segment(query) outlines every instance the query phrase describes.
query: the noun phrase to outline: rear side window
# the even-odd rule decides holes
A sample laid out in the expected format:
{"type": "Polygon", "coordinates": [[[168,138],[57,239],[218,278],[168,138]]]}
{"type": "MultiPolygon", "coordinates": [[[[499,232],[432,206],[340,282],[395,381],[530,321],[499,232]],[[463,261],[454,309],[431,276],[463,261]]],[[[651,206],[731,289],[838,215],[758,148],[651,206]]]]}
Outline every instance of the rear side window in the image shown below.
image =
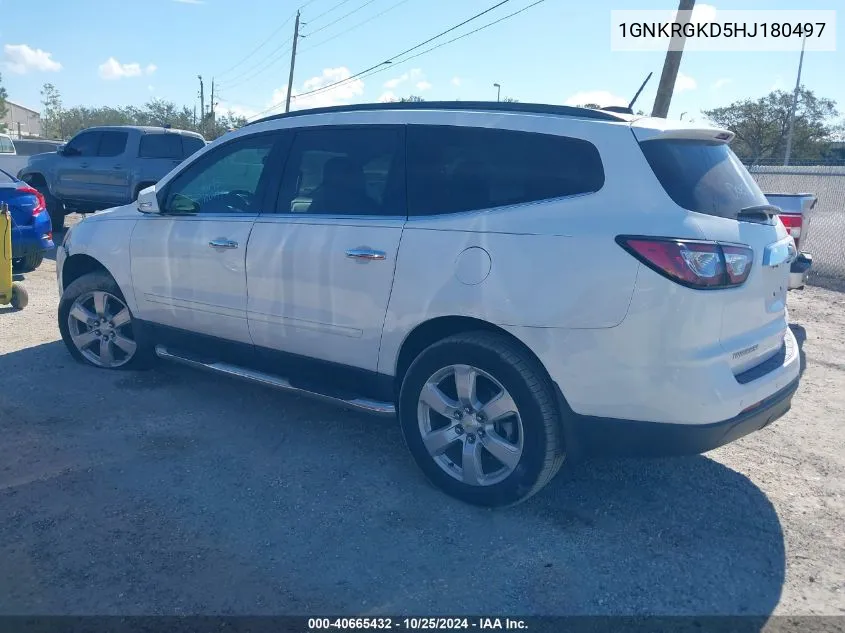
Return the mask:
{"type": "Polygon", "coordinates": [[[640,146],[650,166],[663,188],[676,204],[688,210],[704,214],[735,219],[741,209],[753,206],[768,204],[766,199],[751,176],[726,143],[695,140],[650,140],[641,142],[640,146]]]}
{"type": "Polygon", "coordinates": [[[410,215],[433,215],[483,209],[596,192],[604,185],[604,172],[599,152],[595,146],[585,140],[553,135],[487,128],[413,125],[408,127],[408,202],[410,215]]]}
{"type": "Polygon", "coordinates": [[[124,153],[126,147],[128,136],[127,132],[109,131],[105,131],[101,133],[101,138],[98,151],[96,156],[103,157],[113,157],[118,156],[124,153]]]}
{"type": "Polygon", "coordinates": [[[4,136],[0,136],[0,153],[15,153],[15,148],[10,138],[4,136]]]}
{"type": "Polygon", "coordinates": [[[139,148],[139,158],[182,160],[182,148],[181,137],[177,134],[159,133],[161,134],[146,134],[141,137],[139,148]]]}
{"type": "Polygon", "coordinates": [[[185,135],[182,138],[182,158],[187,158],[201,149],[205,147],[205,143],[201,138],[185,135]]]}

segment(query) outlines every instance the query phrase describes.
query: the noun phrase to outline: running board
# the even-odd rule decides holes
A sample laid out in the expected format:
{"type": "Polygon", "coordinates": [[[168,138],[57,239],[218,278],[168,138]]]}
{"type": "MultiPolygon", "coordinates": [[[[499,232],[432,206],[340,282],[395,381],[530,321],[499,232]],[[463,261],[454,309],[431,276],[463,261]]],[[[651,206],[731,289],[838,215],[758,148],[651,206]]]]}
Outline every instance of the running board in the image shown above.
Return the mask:
{"type": "Polygon", "coordinates": [[[163,345],[157,345],[154,351],[159,358],[202,370],[237,378],[291,393],[317,399],[340,406],[381,416],[395,416],[395,406],[391,403],[362,398],[346,399],[300,388],[293,385],[285,378],[223,362],[207,362],[186,357],[170,351],[163,345]]]}

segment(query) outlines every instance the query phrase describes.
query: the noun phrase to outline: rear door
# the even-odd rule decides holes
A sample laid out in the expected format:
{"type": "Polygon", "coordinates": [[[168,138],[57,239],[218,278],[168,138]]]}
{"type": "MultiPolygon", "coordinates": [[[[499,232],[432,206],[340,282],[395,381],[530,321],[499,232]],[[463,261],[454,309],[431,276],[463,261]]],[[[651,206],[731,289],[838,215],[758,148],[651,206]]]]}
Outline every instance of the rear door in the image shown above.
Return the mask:
{"type": "Polygon", "coordinates": [[[795,252],[792,240],[776,216],[764,213],[768,202],[751,176],[727,144],[732,134],[718,131],[674,131],[669,134],[634,129],[649,164],[666,192],[677,205],[691,212],[706,239],[750,246],[754,252],[753,267],[745,283],[741,287],[713,291],[713,300],[722,302],[721,345],[731,355],[734,372],[756,365],[781,349],[786,328],[786,299],[790,264],[795,252]],[[762,212],[752,213],[755,207],[761,208],[762,212]]]}
{"type": "Polygon", "coordinates": [[[139,147],[139,161],[141,165],[141,174],[138,182],[155,182],[159,180],[182,162],[183,156],[183,149],[181,136],[177,133],[161,131],[162,132],[147,132],[141,136],[139,147]]]}

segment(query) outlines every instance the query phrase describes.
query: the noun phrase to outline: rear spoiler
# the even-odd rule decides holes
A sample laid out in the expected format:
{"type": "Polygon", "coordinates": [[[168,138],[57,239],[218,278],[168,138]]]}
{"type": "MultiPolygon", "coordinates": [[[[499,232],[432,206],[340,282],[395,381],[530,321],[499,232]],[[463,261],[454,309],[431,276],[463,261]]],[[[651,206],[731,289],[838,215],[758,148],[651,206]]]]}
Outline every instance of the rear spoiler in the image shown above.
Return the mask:
{"type": "Polygon", "coordinates": [[[680,122],[648,117],[632,121],[631,128],[639,142],[654,140],[699,140],[729,144],[736,135],[732,132],[725,129],[710,127],[703,127],[680,122]]]}

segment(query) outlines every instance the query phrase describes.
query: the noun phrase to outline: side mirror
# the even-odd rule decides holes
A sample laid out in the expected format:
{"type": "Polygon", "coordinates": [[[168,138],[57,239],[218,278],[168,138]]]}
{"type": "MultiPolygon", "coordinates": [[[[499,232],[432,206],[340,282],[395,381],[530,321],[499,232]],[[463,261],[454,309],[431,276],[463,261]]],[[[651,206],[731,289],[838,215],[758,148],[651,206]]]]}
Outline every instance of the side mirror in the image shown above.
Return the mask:
{"type": "Polygon", "coordinates": [[[140,212],[148,214],[156,214],[160,213],[155,186],[153,185],[140,191],[137,202],[137,207],[140,212]]]}

